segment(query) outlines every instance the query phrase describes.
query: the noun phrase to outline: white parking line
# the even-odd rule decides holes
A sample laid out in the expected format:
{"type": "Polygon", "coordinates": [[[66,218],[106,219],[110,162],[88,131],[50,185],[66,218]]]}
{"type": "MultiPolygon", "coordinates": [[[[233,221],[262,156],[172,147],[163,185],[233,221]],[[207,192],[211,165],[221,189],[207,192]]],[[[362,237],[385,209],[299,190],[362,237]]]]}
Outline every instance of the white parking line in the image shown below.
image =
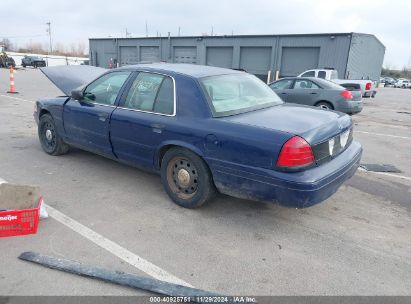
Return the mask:
{"type": "Polygon", "coordinates": [[[193,286],[171,274],[157,266],[142,258],[92,230],[48,205],[44,204],[50,216],[59,222],[63,224],[102,248],[147,274],[156,279],[165,281],[176,284],[193,287],[193,286]]]}
{"type": "MultiPolygon", "coordinates": [[[[108,239],[80,223],[48,205],[43,203],[49,215],[50,216],[59,222],[92,242],[102,248],[145,273],[156,279],[180,285],[191,287],[193,286],[171,274],[157,266],[137,255],[122,247],[116,243],[108,239]]],[[[1,178],[0,178],[0,184],[7,182],[1,178]]]]}
{"type": "Polygon", "coordinates": [[[393,174],[385,172],[379,172],[369,171],[363,168],[359,167],[358,170],[359,171],[368,173],[372,173],[375,174],[388,176],[402,179],[409,180],[411,181],[411,177],[404,176],[400,175],[393,174]]]}
{"type": "Polygon", "coordinates": [[[410,139],[411,141],[411,137],[399,136],[387,134],[380,133],[376,133],[364,131],[359,131],[355,130],[354,132],[359,133],[369,134],[372,135],[381,136],[397,138],[404,139],[410,139]]]}
{"type": "Polygon", "coordinates": [[[21,98],[7,95],[1,94],[0,93],[0,97],[4,97],[16,100],[27,102],[31,103],[35,103],[34,101],[21,98]]]}

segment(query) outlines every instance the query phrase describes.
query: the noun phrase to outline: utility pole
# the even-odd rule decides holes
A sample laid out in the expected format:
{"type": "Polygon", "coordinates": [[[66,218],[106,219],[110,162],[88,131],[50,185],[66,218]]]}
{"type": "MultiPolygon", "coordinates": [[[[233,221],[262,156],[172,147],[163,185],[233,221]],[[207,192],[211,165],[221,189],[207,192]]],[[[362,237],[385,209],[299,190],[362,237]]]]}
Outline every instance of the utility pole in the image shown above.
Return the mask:
{"type": "Polygon", "coordinates": [[[214,27],[212,25],[211,30],[211,36],[213,36],[214,32],[214,27]]]}
{"type": "Polygon", "coordinates": [[[146,33],[146,37],[148,37],[148,29],[147,20],[145,21],[146,33]]]}
{"type": "Polygon", "coordinates": [[[178,30],[178,36],[180,36],[181,32],[181,27],[179,25],[178,30]]]}
{"type": "Polygon", "coordinates": [[[48,65],[48,57],[51,55],[52,51],[52,45],[51,28],[51,23],[50,21],[45,24],[48,26],[46,32],[48,33],[49,37],[49,49],[47,59],[47,67],[48,65]]]}

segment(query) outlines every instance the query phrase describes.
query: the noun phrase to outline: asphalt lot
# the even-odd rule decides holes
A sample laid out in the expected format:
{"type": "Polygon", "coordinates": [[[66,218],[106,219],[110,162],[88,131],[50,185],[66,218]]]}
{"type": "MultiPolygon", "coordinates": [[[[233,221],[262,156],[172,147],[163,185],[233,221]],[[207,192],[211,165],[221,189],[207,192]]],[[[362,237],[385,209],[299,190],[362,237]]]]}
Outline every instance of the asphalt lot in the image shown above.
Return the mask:
{"type": "MultiPolygon", "coordinates": [[[[67,216],[133,253],[197,288],[233,295],[411,295],[411,90],[380,88],[375,99],[364,99],[364,112],[352,117],[355,123],[355,137],[364,147],[363,163],[382,163],[395,165],[404,172],[387,175],[360,171],[332,197],[319,205],[303,210],[289,209],[274,205],[236,199],[222,195],[208,205],[196,210],[183,209],[172,203],[163,190],[159,177],[80,150],[73,150],[65,156],[53,157],[43,152],[38,141],[36,125],[32,116],[34,101],[40,97],[62,95],[37,69],[18,70],[15,75],[16,89],[21,93],[8,96],[8,70],[1,69],[0,76],[0,177],[11,182],[36,185],[40,186],[46,203],[67,216]]],[[[53,218],[41,221],[37,235],[0,239],[0,290],[2,295],[136,295],[142,292],[47,269],[20,261],[16,258],[21,252],[30,250],[118,270],[148,276],[144,272],[97,245],[53,218]]]]}

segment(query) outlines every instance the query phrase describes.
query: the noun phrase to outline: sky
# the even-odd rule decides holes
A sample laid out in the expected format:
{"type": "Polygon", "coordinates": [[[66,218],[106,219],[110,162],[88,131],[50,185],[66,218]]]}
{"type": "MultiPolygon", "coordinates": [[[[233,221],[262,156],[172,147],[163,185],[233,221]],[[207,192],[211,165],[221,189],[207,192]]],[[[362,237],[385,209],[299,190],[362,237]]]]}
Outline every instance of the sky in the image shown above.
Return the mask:
{"type": "Polygon", "coordinates": [[[146,36],[146,22],[149,36],[156,36],[159,32],[163,37],[170,31],[172,36],[177,35],[179,27],[182,36],[190,36],[214,33],[218,35],[267,34],[290,34],[356,32],[374,34],[386,47],[384,67],[401,69],[405,66],[411,67],[411,1],[407,0],[288,0],[284,1],[270,0],[206,0],[202,1],[176,0],[172,1],[162,0],[119,0],[113,1],[83,0],[60,1],[56,0],[43,0],[29,1],[15,0],[2,2],[2,12],[14,12],[0,17],[0,39],[7,38],[16,45],[23,46],[30,42],[48,43],[46,22],[51,22],[51,27],[53,44],[60,42],[67,45],[83,42],[88,46],[88,38],[105,37],[124,37],[126,30],[134,37],[146,36]]]}

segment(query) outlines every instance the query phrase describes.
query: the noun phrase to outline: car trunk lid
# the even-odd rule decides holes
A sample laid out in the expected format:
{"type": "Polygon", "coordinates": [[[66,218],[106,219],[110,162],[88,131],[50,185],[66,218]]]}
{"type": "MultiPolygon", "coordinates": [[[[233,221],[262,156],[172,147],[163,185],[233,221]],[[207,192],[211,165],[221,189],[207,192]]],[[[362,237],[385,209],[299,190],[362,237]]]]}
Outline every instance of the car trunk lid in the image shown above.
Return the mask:
{"type": "Polygon", "coordinates": [[[231,122],[276,130],[289,133],[292,135],[297,135],[303,137],[311,146],[325,141],[351,128],[352,123],[350,117],[343,113],[295,104],[289,104],[285,103],[280,105],[264,109],[221,118],[231,122]]]}

